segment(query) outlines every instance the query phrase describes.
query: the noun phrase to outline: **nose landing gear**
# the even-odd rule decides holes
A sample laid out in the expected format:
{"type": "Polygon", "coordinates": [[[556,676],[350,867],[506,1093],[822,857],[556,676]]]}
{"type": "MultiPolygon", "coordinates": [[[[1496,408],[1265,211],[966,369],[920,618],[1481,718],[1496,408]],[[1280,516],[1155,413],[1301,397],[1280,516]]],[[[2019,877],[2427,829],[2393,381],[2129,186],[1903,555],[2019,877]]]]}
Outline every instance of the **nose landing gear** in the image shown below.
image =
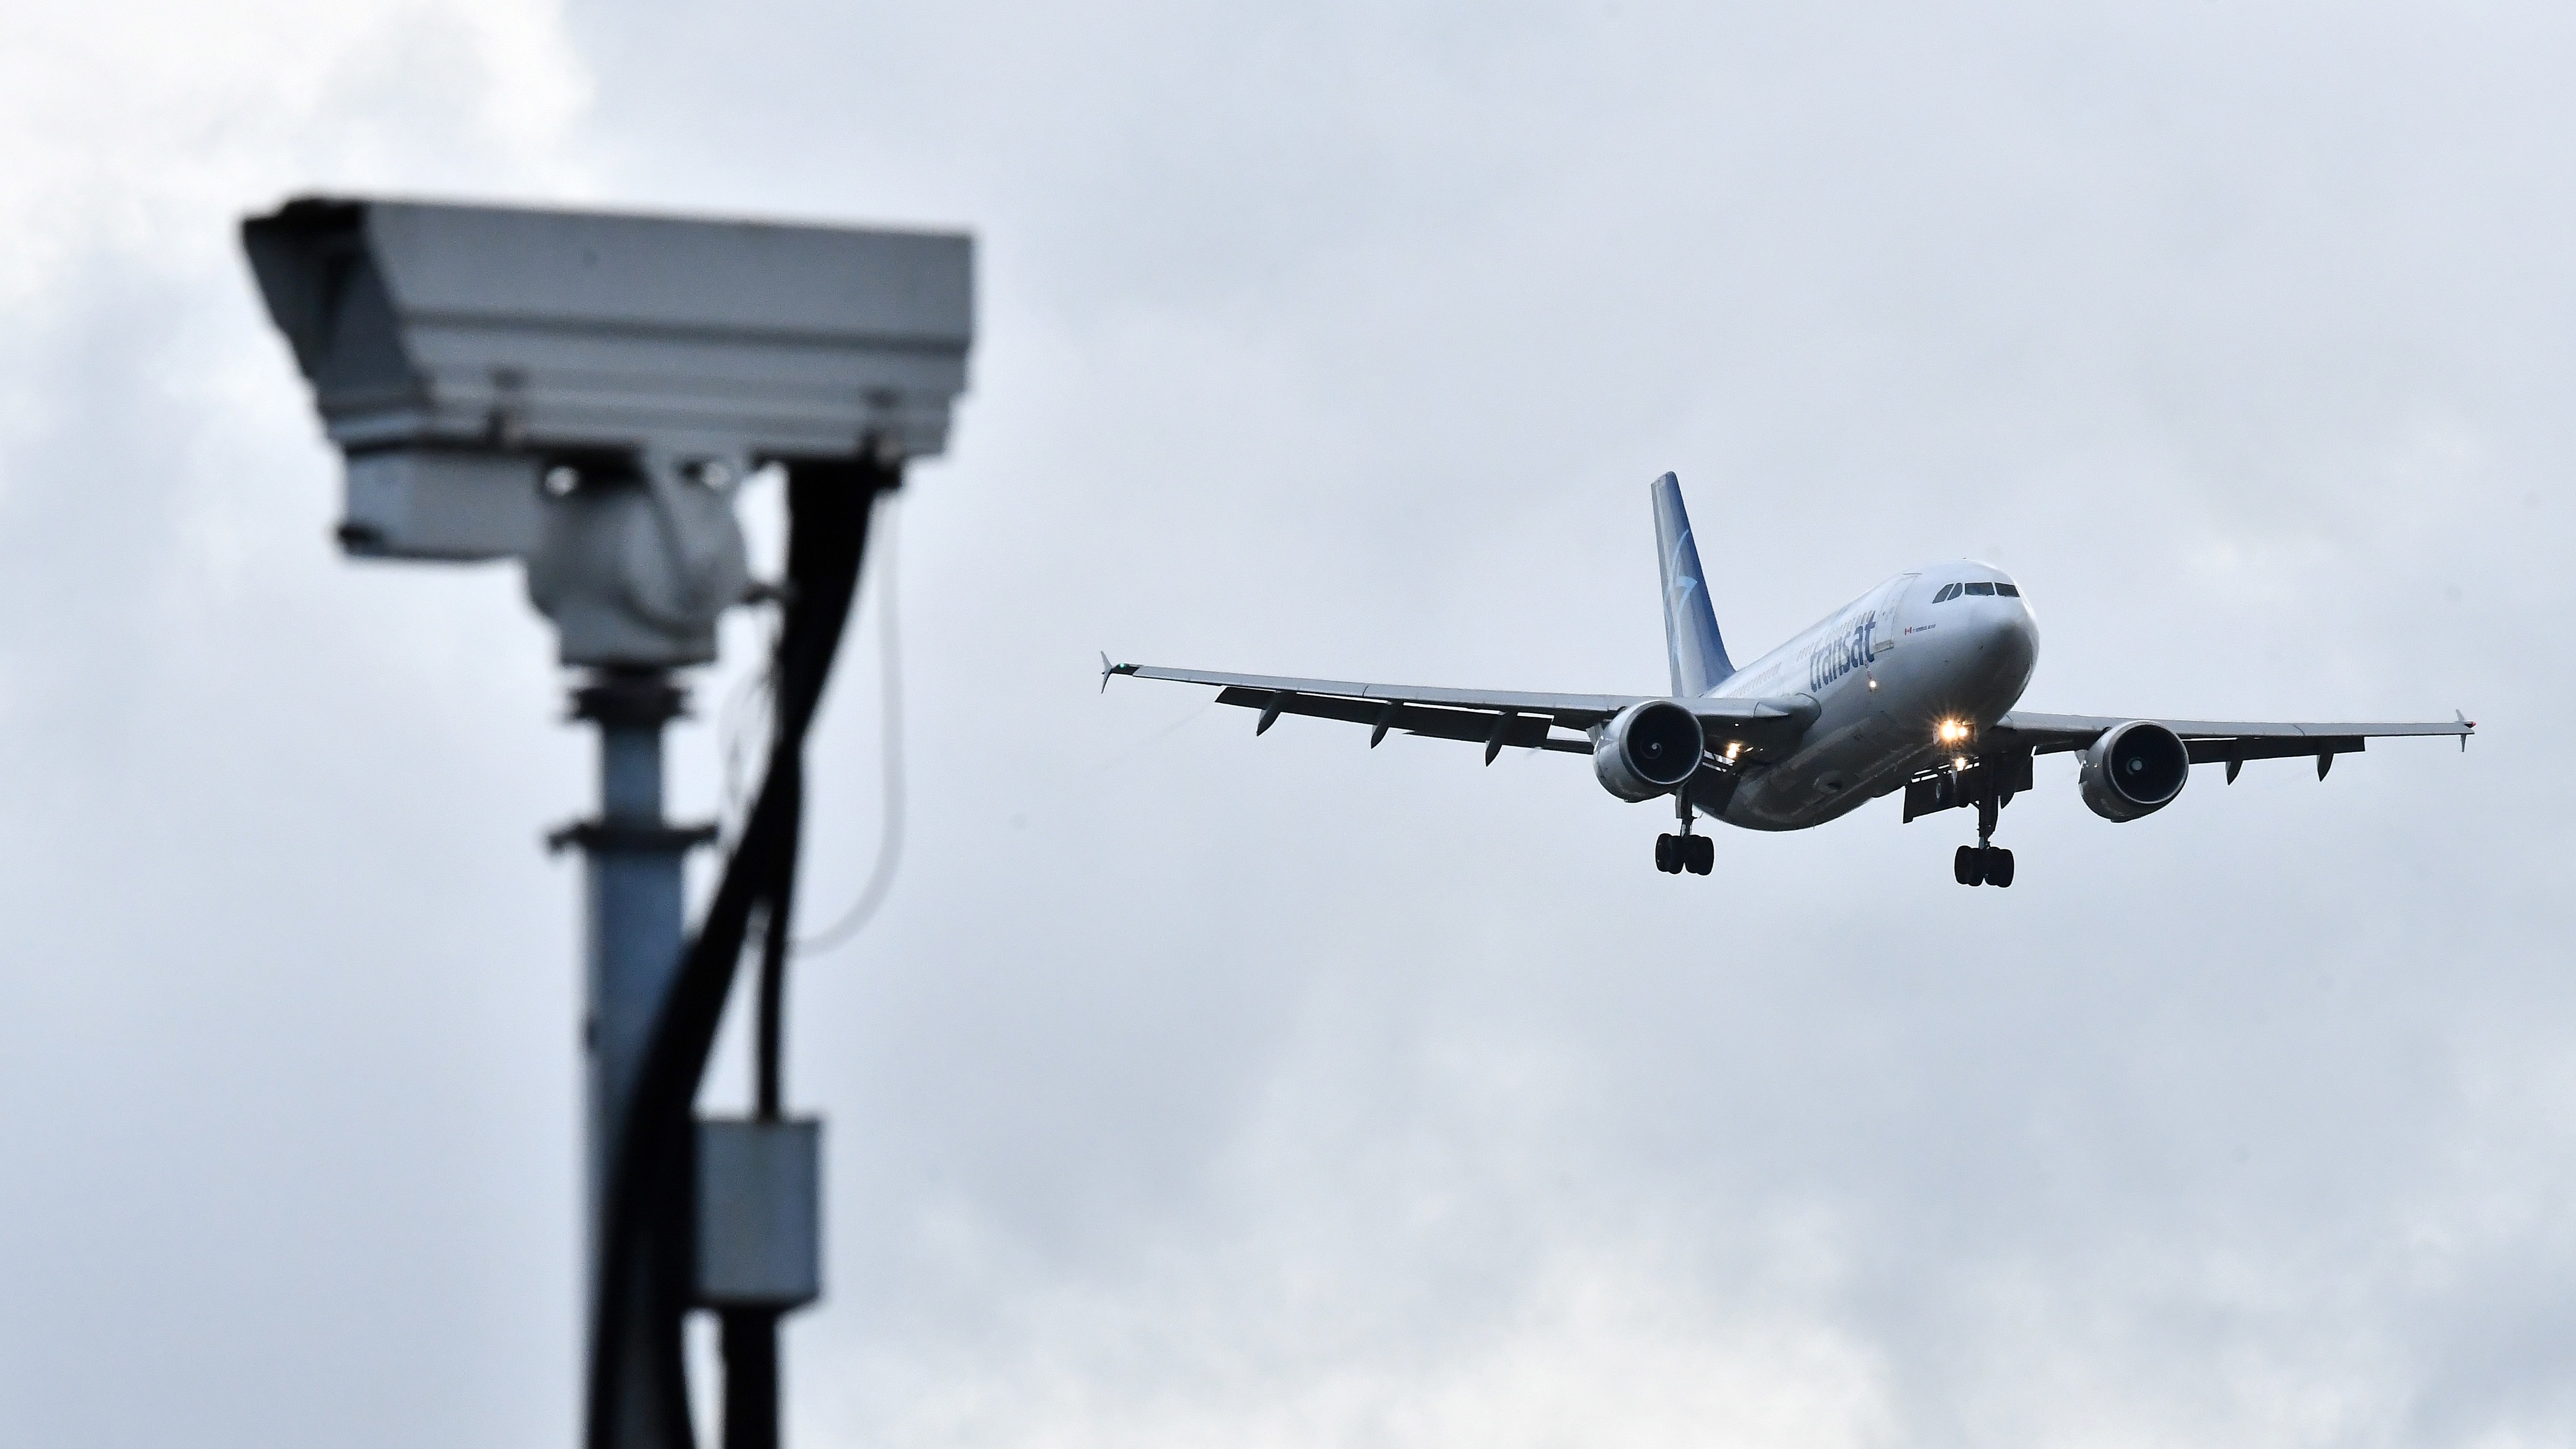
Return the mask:
{"type": "Polygon", "coordinates": [[[1656,844],[1656,864],[1659,871],[1666,873],[1690,873],[1704,876],[1712,873],[1714,861],[1714,839],[1692,834],[1693,812],[1686,793],[1675,796],[1680,823],[1680,833],[1659,835],[1656,844]]]}
{"type": "Polygon", "coordinates": [[[1976,845],[1959,847],[1954,858],[1954,877],[1959,884],[1967,886],[1990,885],[2007,889],[2014,880],[2014,856],[2009,849],[1991,845],[1991,838],[1998,821],[2000,801],[1991,794],[1978,802],[1978,840],[1976,845]]]}
{"type": "Polygon", "coordinates": [[[2032,789],[2032,750],[2028,746],[2007,743],[1972,760],[1955,756],[1946,767],[1919,774],[1906,781],[1904,819],[1909,821],[1946,810],[1973,806],[1977,811],[1977,844],[1958,848],[1954,863],[1954,877],[1960,885],[2009,887],[2014,877],[2013,852],[1991,844],[2001,809],[2019,793],[2032,789]]]}

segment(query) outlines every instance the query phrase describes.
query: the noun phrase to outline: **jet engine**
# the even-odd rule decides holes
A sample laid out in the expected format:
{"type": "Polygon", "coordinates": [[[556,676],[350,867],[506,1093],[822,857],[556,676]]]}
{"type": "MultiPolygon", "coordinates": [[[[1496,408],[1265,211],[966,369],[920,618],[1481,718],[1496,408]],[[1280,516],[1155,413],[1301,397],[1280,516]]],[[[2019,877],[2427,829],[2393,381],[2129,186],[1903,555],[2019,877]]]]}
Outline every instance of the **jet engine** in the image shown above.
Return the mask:
{"type": "Polygon", "coordinates": [[[2189,755],[2185,742],[2170,729],[2149,721],[2132,721],[2104,731],[2083,755],[2080,774],[2081,794],[2087,806],[2105,819],[2122,822],[2140,818],[2167,805],[2180,793],[2188,777],[2189,755]]]}
{"type": "Polygon", "coordinates": [[[1633,803],[1663,795],[1688,781],[1700,766],[1706,741],[1700,722],[1685,706],[1670,700],[1649,700],[1628,706],[1603,725],[1594,741],[1594,769],[1601,784],[1613,795],[1633,803]]]}

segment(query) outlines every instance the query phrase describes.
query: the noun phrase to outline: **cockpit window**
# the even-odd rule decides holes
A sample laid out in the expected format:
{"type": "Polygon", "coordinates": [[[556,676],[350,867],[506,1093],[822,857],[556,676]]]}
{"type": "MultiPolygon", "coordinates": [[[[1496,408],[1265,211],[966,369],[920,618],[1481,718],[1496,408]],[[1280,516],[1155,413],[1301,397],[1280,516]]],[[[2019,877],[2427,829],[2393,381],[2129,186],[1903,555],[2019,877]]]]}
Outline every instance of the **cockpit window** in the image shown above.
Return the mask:
{"type": "Polygon", "coordinates": [[[2010,583],[1998,583],[1995,588],[1998,595],[2008,597],[2019,597],[2020,595],[2017,585],[2010,583]]]}
{"type": "Polygon", "coordinates": [[[1934,603],[1946,602],[1956,597],[1960,594],[1962,586],[1956,582],[1945,586],[1937,592],[1932,601],[1934,603]]]}
{"type": "Polygon", "coordinates": [[[1965,584],[1964,592],[1970,595],[1993,596],[1996,591],[1996,586],[1990,582],[1977,582],[1965,584]]]}

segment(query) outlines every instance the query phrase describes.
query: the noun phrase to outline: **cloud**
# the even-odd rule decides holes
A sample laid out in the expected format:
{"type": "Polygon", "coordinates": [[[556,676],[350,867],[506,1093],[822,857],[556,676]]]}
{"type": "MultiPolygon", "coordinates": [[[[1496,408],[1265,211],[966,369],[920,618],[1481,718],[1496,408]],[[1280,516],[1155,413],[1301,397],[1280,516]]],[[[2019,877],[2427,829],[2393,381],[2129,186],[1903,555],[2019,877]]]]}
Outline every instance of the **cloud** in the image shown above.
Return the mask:
{"type": "MultiPolygon", "coordinates": [[[[587,801],[589,757],[511,571],[357,567],[332,555],[334,468],[232,251],[237,216],[307,188],[500,195],[974,228],[982,330],[953,453],[916,469],[902,507],[913,822],[895,895],[859,943],[797,972],[790,1096],[829,1119],[829,1298],[789,1330],[792,1434],[802,1442],[2549,1443],[2576,1420],[2555,1368],[2570,1294],[2569,788],[2555,748],[2569,465],[2563,20],[2530,6],[1694,11],[1619,3],[1569,10],[1348,6],[1300,11],[429,6],[48,16],[0,65],[0,509],[0,721],[18,759],[0,893],[18,966],[0,976],[8,1401],[44,1442],[447,1442],[569,1434],[578,1348],[577,878],[534,840],[587,801]],[[1571,758],[1507,758],[1208,708],[1195,691],[1096,681],[1094,657],[1524,688],[1653,688],[1664,676],[1646,480],[1678,470],[1728,643],[1747,658],[1891,572],[1963,553],[1999,558],[2040,613],[2038,707],[2220,717],[2480,717],[2480,740],[2195,779],[2172,810],[2116,829],[2082,811],[2060,764],[2005,815],[2021,878],[2009,893],[1949,884],[1955,816],[1902,825],[1883,806],[1802,836],[1723,834],[1712,879],[1648,870],[1659,814],[1610,801],[1571,758]]],[[[819,738],[808,897],[819,919],[854,895],[876,848],[874,664],[861,629],[819,738]]],[[[677,808],[713,812],[720,758],[708,718],[673,736],[677,808]]],[[[696,695],[710,718],[758,639],[746,618],[696,695]]]]}

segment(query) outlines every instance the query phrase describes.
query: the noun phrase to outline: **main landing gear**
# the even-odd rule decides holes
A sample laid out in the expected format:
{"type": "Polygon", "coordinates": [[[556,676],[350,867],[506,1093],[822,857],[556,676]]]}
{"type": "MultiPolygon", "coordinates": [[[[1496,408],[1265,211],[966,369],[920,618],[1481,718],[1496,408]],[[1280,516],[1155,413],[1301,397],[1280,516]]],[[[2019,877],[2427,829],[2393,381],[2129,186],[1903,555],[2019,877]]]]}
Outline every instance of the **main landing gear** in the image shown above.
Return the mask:
{"type": "Polygon", "coordinates": [[[1712,838],[1692,834],[1693,814],[1686,793],[1676,796],[1681,833],[1660,835],[1656,844],[1656,866],[1663,873],[1689,873],[1706,876],[1712,872],[1714,861],[1714,842],[1712,838]]]}
{"type": "Polygon", "coordinates": [[[2008,888],[2014,880],[2014,858],[2011,850],[1990,844],[1998,820],[2000,803],[1992,794],[1978,802],[1978,840],[1975,846],[1959,846],[1954,859],[1954,876],[1958,883],[1966,886],[1991,885],[2001,888],[2008,888]]]}
{"type": "Polygon", "coordinates": [[[2014,877],[2014,856],[2010,849],[1988,845],[1971,846],[1963,845],[1957,849],[1954,861],[1954,875],[1959,884],[1970,886],[1987,885],[2010,887],[2014,877]]]}
{"type": "Polygon", "coordinates": [[[1658,836],[1656,848],[1657,869],[1666,873],[1680,873],[1685,870],[1693,874],[1706,875],[1712,873],[1714,861],[1714,841],[1709,837],[1687,834],[1658,836]]]}

